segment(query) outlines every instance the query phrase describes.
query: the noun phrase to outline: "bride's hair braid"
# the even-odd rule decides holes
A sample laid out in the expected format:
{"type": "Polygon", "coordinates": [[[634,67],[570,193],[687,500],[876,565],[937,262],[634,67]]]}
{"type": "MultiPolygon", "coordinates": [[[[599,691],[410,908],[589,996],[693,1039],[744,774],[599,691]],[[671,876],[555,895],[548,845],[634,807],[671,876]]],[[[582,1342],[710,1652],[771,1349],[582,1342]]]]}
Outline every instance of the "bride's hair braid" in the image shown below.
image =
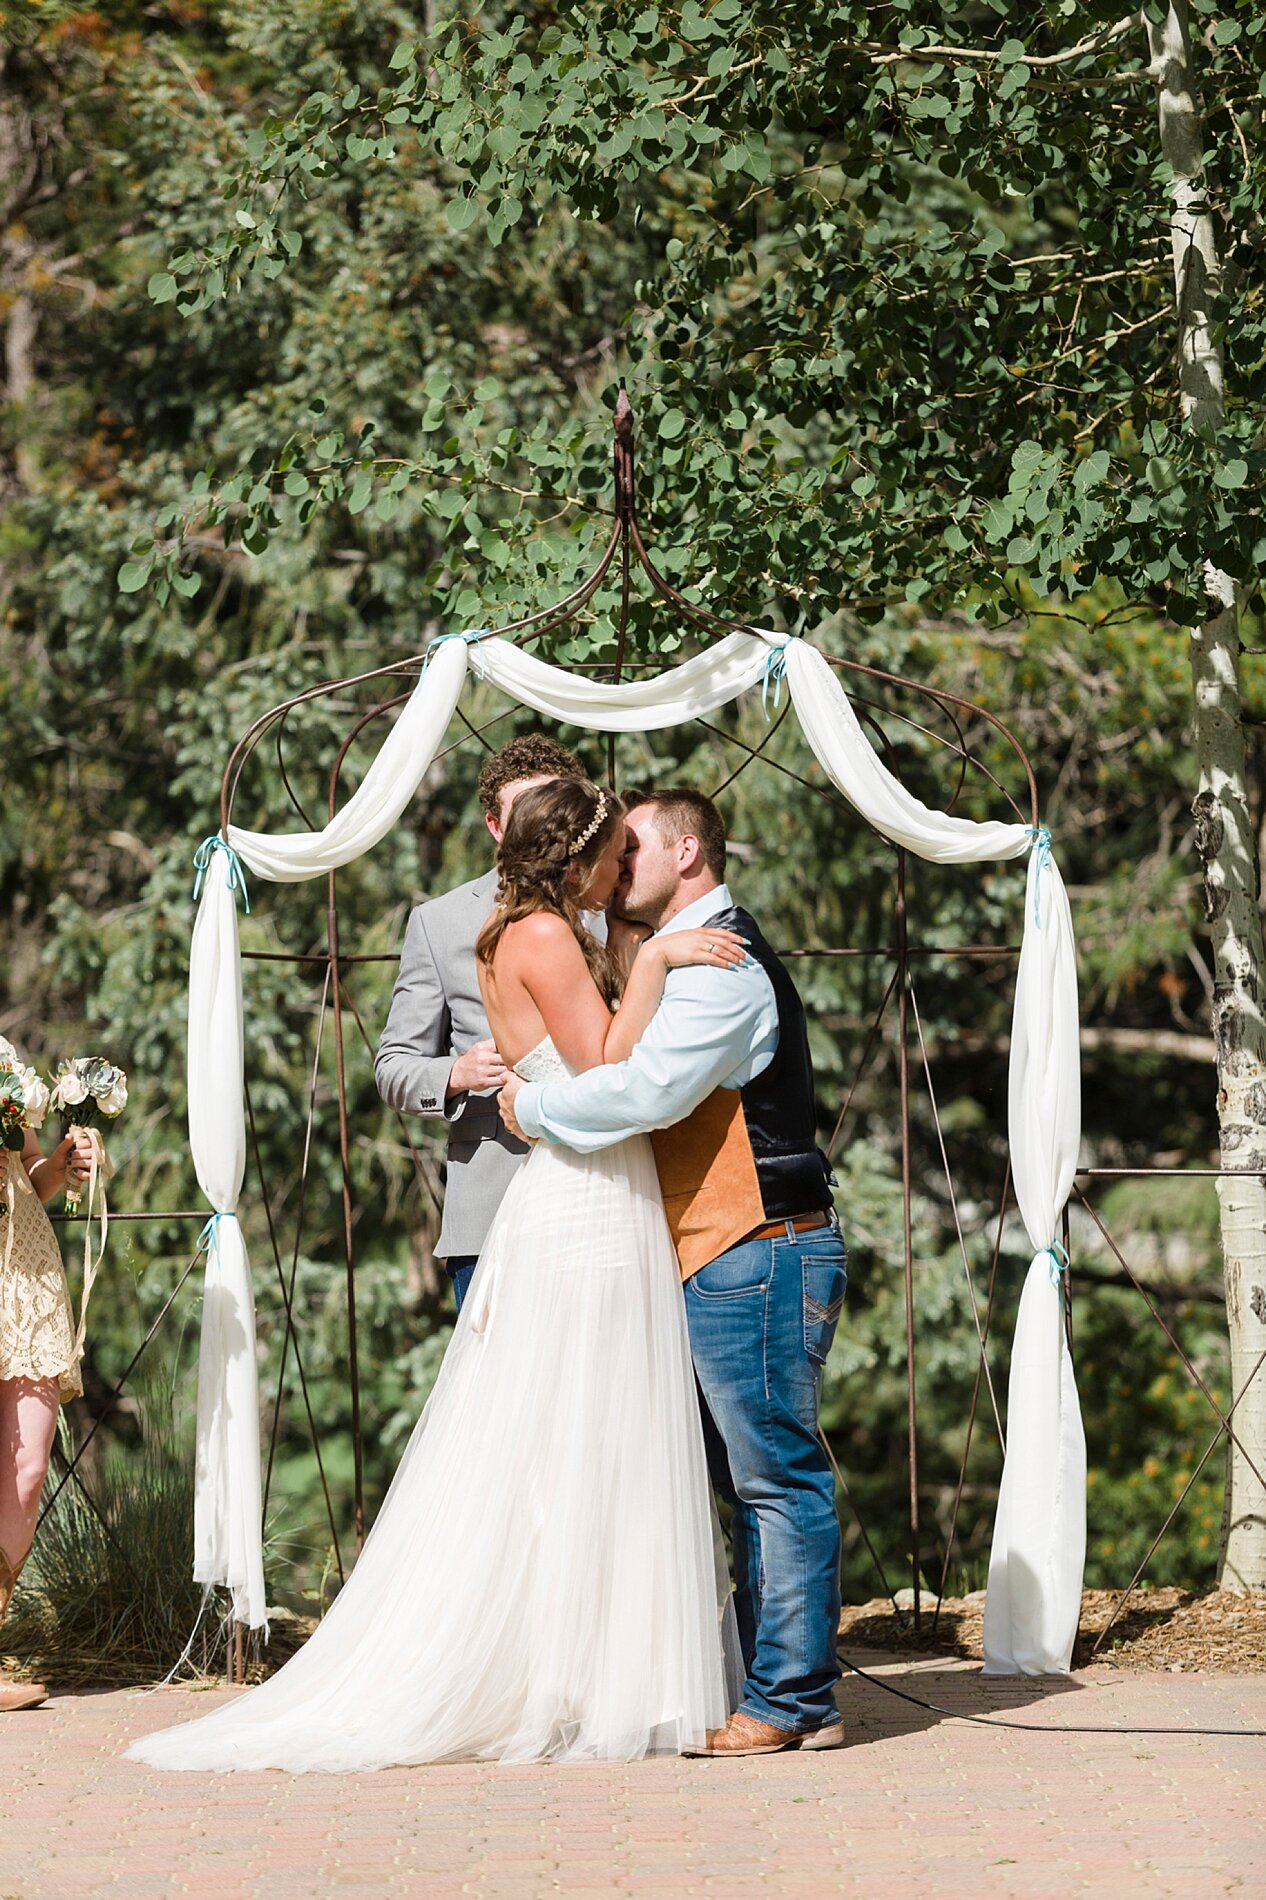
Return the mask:
{"type": "Polygon", "coordinates": [[[593,868],[610,843],[617,826],[623,827],[623,804],[616,794],[585,779],[559,779],[521,793],[511,809],[497,854],[500,885],[496,908],[476,939],[477,960],[490,966],[506,926],[540,910],[563,916],[578,940],[596,984],[608,1001],[614,1001],[620,988],[614,960],[582,922],[582,898],[593,868]]]}

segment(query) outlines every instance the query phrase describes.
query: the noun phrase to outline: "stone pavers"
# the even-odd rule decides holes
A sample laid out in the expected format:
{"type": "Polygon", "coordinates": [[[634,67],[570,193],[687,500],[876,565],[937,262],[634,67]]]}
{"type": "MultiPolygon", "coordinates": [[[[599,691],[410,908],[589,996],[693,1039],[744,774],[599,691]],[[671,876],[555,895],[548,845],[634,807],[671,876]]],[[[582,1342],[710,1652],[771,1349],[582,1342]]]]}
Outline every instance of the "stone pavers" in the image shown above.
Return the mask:
{"type": "Polygon", "coordinates": [[[683,1900],[683,1896],[854,1896],[859,1900],[1119,1898],[1157,1900],[1266,1893],[1266,1741],[1196,1736],[1041,1733],[1060,1726],[1266,1728],[1266,1679],[1192,1674],[1143,1676],[1091,1669],[1064,1685],[983,1680],[972,1665],[858,1657],[879,1678],[961,1713],[991,1714],[1033,1725],[1031,1734],[948,1721],[896,1700],[871,1683],[847,1676],[840,1694],[851,1744],[839,1752],[722,1762],[659,1760],[628,1766],[528,1769],[472,1764],[342,1777],[164,1775],[119,1759],[131,1737],[214,1706],[228,1691],[88,1694],[58,1698],[41,1712],[0,1718],[0,1900],[371,1900],[394,1895],[426,1900],[528,1900],[562,1893],[570,1900],[683,1900]]]}

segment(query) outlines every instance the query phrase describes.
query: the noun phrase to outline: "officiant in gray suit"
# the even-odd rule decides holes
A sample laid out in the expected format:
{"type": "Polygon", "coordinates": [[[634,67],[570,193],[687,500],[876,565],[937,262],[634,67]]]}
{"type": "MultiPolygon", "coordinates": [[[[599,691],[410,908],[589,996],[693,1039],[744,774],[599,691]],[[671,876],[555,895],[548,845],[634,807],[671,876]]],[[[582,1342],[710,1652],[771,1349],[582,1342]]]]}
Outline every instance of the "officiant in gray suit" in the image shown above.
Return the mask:
{"type": "MultiPolygon", "coordinates": [[[[435,1252],[448,1269],[459,1309],[491,1222],[528,1145],[507,1133],[495,1098],[507,1075],[489,1031],[477,979],[474,942],[494,903],[499,882],[495,868],[477,878],[412,909],[392,1001],[375,1062],[375,1079],[382,1099],[401,1112],[445,1120],[448,1125],[447,1174],[442,1226],[435,1252]]],[[[487,760],[478,775],[477,790],[491,837],[499,844],[510,809],[520,792],[559,778],[587,775],[576,756],[543,734],[528,734],[510,741],[487,760]]]]}

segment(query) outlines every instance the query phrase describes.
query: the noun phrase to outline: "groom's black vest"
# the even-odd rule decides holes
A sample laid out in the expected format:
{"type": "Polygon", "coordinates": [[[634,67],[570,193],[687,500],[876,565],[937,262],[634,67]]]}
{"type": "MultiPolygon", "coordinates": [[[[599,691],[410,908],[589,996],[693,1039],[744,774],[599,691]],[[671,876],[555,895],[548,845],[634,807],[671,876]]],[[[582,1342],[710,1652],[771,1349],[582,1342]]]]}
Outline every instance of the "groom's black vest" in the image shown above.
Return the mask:
{"type": "Polygon", "coordinates": [[[777,1007],[779,1030],[776,1052],[765,1070],[737,1091],[719,1088],[683,1121],[652,1136],[667,1213],[686,1279],[765,1222],[832,1209],[829,1165],[816,1143],[813,1077],[804,1008],[792,980],[749,914],[740,908],[726,908],[709,917],[706,923],[740,933],[771,982],[777,1007]]]}

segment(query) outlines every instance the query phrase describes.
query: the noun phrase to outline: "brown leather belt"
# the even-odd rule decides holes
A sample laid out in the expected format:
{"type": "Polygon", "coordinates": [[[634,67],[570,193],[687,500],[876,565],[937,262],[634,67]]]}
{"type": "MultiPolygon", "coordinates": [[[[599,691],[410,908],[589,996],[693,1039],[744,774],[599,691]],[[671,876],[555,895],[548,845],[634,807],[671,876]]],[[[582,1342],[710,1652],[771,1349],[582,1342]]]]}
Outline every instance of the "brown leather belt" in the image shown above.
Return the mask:
{"type": "Polygon", "coordinates": [[[785,1237],[788,1223],[797,1234],[828,1225],[832,1217],[827,1213],[820,1211],[804,1215],[772,1221],[755,1228],[743,1236],[741,1241],[732,1244],[740,1245],[750,1241],[785,1237]]]}

